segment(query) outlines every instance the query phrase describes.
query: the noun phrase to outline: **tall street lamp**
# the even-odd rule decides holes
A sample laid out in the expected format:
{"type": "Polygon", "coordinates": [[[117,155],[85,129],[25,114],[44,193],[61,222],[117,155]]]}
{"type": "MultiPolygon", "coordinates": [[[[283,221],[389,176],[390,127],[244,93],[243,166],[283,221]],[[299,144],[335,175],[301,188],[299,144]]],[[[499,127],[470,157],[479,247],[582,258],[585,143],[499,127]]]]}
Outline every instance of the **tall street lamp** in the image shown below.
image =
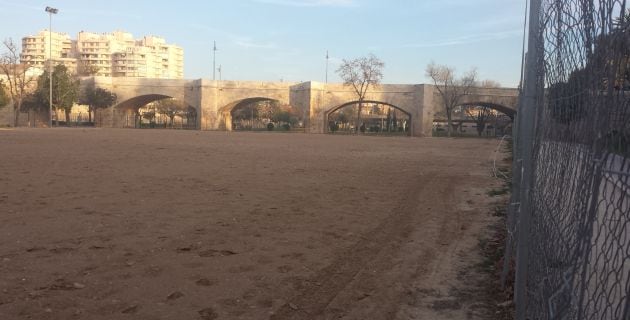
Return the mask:
{"type": "Polygon", "coordinates": [[[48,60],[49,66],[49,122],[49,127],[52,128],[52,71],[52,15],[58,13],[58,9],[50,7],[46,7],[45,10],[49,15],[49,62],[48,60]]]}
{"type": "Polygon", "coordinates": [[[216,41],[214,41],[213,44],[213,80],[216,80],[216,53],[217,49],[216,45],[216,41]]]}

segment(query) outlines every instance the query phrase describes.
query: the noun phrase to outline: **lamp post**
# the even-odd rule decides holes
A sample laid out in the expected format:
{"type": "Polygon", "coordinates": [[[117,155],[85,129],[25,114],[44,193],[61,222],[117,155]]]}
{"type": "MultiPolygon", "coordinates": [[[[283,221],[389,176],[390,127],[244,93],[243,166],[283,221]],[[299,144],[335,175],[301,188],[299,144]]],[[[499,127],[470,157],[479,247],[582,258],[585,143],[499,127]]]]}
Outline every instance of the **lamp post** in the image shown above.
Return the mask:
{"type": "Polygon", "coordinates": [[[325,80],[326,85],[328,82],[328,68],[329,58],[328,49],[326,52],[326,65],[325,80]]]}
{"type": "Polygon", "coordinates": [[[48,60],[49,66],[49,122],[49,127],[52,128],[52,71],[52,15],[58,13],[58,9],[50,7],[46,7],[45,10],[49,15],[49,62],[48,60]]]}
{"type": "Polygon", "coordinates": [[[216,80],[216,53],[217,49],[216,45],[216,41],[214,41],[213,44],[213,80],[216,80]]]}

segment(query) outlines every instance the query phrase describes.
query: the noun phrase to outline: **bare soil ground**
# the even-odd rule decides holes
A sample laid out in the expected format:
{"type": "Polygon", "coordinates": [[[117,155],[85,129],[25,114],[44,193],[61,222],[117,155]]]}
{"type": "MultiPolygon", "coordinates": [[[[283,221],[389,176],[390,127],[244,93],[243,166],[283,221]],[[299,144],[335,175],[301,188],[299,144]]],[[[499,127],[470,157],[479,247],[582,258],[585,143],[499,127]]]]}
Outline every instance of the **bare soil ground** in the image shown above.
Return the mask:
{"type": "Polygon", "coordinates": [[[475,267],[481,259],[478,241],[497,219],[490,214],[493,201],[486,192],[500,183],[490,175],[491,157],[498,141],[470,139],[398,138],[293,134],[232,133],[185,131],[93,129],[0,130],[0,319],[459,319],[493,319],[493,314],[483,297],[483,282],[491,281],[475,267]]]}

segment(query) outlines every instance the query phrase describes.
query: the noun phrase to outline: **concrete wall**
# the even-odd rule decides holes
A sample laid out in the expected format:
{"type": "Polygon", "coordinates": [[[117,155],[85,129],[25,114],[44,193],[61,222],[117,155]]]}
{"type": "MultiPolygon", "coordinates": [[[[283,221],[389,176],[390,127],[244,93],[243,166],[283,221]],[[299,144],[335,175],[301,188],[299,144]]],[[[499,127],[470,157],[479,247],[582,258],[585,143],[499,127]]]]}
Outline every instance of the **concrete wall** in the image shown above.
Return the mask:
{"type": "Polygon", "coordinates": [[[9,104],[5,106],[0,108],[0,127],[13,127],[14,118],[13,107],[11,103],[9,103],[9,104]]]}
{"type": "MultiPolygon", "coordinates": [[[[18,121],[18,126],[23,127],[44,127],[48,126],[48,112],[43,112],[39,113],[31,112],[27,113],[23,112],[19,114],[18,121]]],[[[14,127],[14,115],[13,104],[9,102],[9,104],[1,108],[0,109],[0,127],[14,127]]]]}

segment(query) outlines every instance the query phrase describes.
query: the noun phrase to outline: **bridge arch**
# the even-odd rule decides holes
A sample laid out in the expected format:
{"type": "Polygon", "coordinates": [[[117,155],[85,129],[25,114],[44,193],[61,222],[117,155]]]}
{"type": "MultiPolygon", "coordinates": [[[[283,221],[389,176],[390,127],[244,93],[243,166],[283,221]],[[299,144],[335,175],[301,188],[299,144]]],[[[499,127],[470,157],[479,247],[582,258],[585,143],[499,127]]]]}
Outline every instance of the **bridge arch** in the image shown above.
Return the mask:
{"type": "MultiPolygon", "coordinates": [[[[458,106],[484,106],[496,110],[505,114],[513,119],[516,113],[518,98],[518,90],[511,88],[491,88],[477,87],[472,89],[468,94],[463,96],[459,102],[458,106]]],[[[438,90],[433,89],[433,97],[434,109],[436,113],[445,112],[443,99],[438,90]]]]}
{"type": "Polygon", "coordinates": [[[234,112],[242,108],[246,108],[247,106],[251,106],[258,103],[267,101],[274,102],[281,102],[277,99],[271,98],[269,97],[258,96],[254,97],[249,97],[236,100],[229,103],[220,108],[219,108],[218,112],[220,121],[219,122],[219,129],[230,131],[234,131],[234,112]]]}
{"type": "MultiPolygon", "coordinates": [[[[196,119],[198,115],[197,108],[191,105],[187,102],[168,95],[151,93],[133,97],[120,102],[113,106],[114,119],[114,127],[124,127],[122,128],[136,127],[140,109],[154,102],[166,99],[175,99],[181,101],[186,108],[187,112],[184,112],[186,120],[186,127],[191,128],[197,128],[196,119]]],[[[173,110],[171,121],[171,126],[176,113],[173,110]]],[[[184,122],[184,117],[180,112],[181,121],[182,127],[184,122]]]]}
{"type": "Polygon", "coordinates": [[[266,101],[277,101],[279,100],[267,97],[248,97],[250,98],[245,98],[234,101],[231,102],[224,106],[219,109],[219,112],[223,113],[232,111],[236,108],[246,105],[259,102],[266,101]]]}
{"type": "MultiPolygon", "coordinates": [[[[401,107],[400,107],[388,102],[376,100],[363,100],[362,117],[365,121],[363,122],[368,122],[369,120],[363,117],[367,109],[370,114],[369,108],[376,106],[386,106],[394,109],[394,115],[396,115],[396,111],[403,115],[403,119],[394,118],[404,122],[403,128],[403,132],[407,132],[411,133],[412,114],[401,107]]],[[[326,124],[324,127],[325,133],[330,133],[333,127],[331,127],[335,121],[332,117],[334,113],[351,106],[360,104],[358,100],[352,100],[354,101],[349,101],[331,108],[324,113],[324,123],[326,124]]],[[[384,125],[381,122],[381,126],[377,125],[382,131],[384,125]]],[[[353,118],[356,117],[356,112],[353,118]]],[[[398,124],[395,125],[398,129],[398,124]]],[[[384,117],[381,121],[385,119],[384,117]]],[[[389,123],[387,125],[389,128],[389,123]]],[[[356,126],[360,124],[355,124],[356,126]]]]}
{"type": "MultiPolygon", "coordinates": [[[[453,133],[459,135],[465,135],[492,136],[510,134],[513,122],[517,111],[511,107],[499,103],[470,100],[459,104],[453,109],[451,114],[452,118],[451,127],[453,133]]],[[[448,125],[447,117],[445,113],[435,114],[433,121],[433,136],[439,136],[446,133],[448,125]]]]}
{"type": "Polygon", "coordinates": [[[152,102],[173,97],[171,96],[160,94],[145,94],[128,99],[121,102],[115,105],[114,108],[118,110],[136,110],[152,102]]]}
{"type": "Polygon", "coordinates": [[[500,112],[508,116],[509,117],[513,120],[517,112],[514,108],[506,106],[501,104],[490,102],[484,102],[480,101],[478,102],[466,102],[459,105],[459,106],[468,107],[477,106],[486,107],[500,112]]]}

